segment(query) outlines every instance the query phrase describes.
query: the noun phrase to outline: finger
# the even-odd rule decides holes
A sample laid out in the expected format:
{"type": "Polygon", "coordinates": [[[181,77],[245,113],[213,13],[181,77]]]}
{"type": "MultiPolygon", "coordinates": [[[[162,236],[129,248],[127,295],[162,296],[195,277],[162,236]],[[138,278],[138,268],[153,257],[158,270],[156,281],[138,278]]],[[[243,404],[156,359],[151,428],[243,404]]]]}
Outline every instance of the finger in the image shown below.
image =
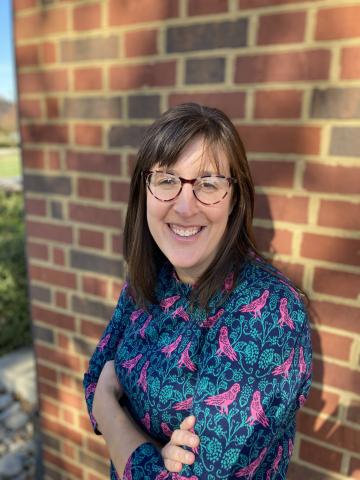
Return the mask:
{"type": "Polygon", "coordinates": [[[192,428],[195,424],[196,417],[193,415],[189,415],[191,416],[186,417],[180,425],[180,429],[184,429],[188,430],[192,428]]]}
{"type": "Polygon", "coordinates": [[[193,453],[186,450],[176,445],[168,444],[162,449],[162,456],[165,460],[169,460],[182,463],[182,464],[186,464],[190,465],[195,461],[195,457],[193,453]]]}
{"type": "Polygon", "coordinates": [[[192,448],[198,446],[198,445],[200,441],[199,437],[195,434],[187,430],[182,430],[176,429],[173,433],[171,437],[170,444],[174,445],[191,447],[192,448]]]}
{"type": "Polygon", "coordinates": [[[183,467],[182,463],[168,459],[167,459],[163,461],[166,469],[171,472],[179,472],[181,471],[183,467]]]}

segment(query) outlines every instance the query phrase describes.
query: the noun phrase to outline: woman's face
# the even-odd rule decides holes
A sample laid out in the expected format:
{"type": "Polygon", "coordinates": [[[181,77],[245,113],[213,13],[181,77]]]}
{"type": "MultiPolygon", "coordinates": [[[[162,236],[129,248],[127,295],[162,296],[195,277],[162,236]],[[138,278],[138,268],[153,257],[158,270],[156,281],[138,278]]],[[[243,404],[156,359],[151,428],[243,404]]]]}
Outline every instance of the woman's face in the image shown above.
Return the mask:
{"type": "MultiPolygon", "coordinates": [[[[228,218],[231,211],[231,190],[221,202],[213,205],[204,205],[197,200],[192,191],[192,185],[187,183],[183,185],[180,195],[174,200],[167,202],[162,202],[157,199],[147,190],[147,219],[150,232],[157,245],[174,267],[181,281],[194,284],[211,262],[215,256],[227,226],[228,218]]],[[[164,170],[187,179],[195,178],[204,173],[218,174],[210,159],[202,158],[203,150],[203,137],[199,136],[194,138],[185,148],[173,166],[164,170]]],[[[220,174],[229,177],[230,173],[229,164],[224,152],[220,151],[218,155],[220,174]]],[[[151,170],[160,170],[159,166],[155,165],[151,170]]]]}

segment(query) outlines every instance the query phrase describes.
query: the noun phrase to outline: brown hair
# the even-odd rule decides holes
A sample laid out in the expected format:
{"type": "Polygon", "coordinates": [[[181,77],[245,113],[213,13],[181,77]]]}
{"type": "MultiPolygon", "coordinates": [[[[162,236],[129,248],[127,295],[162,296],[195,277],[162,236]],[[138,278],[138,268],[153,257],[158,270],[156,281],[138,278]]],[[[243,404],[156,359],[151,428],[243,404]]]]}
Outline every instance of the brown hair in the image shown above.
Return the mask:
{"type": "Polygon", "coordinates": [[[195,136],[202,135],[206,145],[215,153],[219,147],[225,152],[229,162],[231,175],[238,181],[233,186],[233,207],[228,220],[228,225],[216,256],[197,282],[197,288],[193,289],[192,303],[196,303],[205,308],[211,297],[222,288],[225,277],[231,271],[237,276],[247,258],[254,253],[259,255],[255,245],[252,228],[254,201],[254,189],[244,147],[237,131],[228,117],[220,110],[192,103],[185,103],[168,110],[163,114],[150,126],[140,147],[134,172],[132,176],[129,201],[124,232],[124,256],[128,266],[128,277],[131,290],[138,304],[144,306],[147,302],[156,303],[155,290],[157,273],[165,258],[150,234],[146,214],[146,186],[143,172],[149,170],[157,163],[160,167],[174,165],[184,148],[195,136]]]}

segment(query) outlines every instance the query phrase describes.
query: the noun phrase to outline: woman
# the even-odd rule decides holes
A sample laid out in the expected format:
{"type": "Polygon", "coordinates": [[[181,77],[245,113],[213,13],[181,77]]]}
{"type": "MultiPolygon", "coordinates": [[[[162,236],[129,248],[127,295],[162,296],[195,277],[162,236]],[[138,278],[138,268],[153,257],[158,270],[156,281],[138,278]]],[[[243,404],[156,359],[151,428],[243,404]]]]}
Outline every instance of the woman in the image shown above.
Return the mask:
{"type": "Polygon", "coordinates": [[[135,479],[190,479],[209,480],[246,478],[261,479],[284,479],[293,447],[296,411],[302,406],[308,394],[311,381],[311,346],[308,319],[299,293],[283,275],[264,261],[256,250],[251,227],[252,221],[254,191],[244,149],[235,127],[221,111],[190,103],[177,106],[163,114],[149,129],[140,149],[132,181],[124,235],[124,253],[128,266],[128,281],[122,291],[113,316],[97,346],[84,379],[87,404],[95,431],[104,435],[112,460],[112,478],[135,479]]]}

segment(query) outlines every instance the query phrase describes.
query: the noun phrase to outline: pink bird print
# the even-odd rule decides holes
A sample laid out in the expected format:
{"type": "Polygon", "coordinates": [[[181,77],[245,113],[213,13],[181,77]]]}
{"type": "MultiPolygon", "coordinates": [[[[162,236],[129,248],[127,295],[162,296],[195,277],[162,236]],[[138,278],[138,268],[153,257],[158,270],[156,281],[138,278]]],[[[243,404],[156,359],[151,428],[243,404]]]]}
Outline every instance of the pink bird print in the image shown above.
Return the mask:
{"type": "Polygon", "coordinates": [[[304,353],[303,348],[301,345],[299,352],[299,376],[303,375],[306,371],[306,364],[304,358],[304,353]]]}
{"type": "Polygon", "coordinates": [[[248,418],[247,421],[250,425],[254,425],[255,421],[257,421],[262,425],[265,427],[269,427],[269,421],[265,413],[261,403],[261,395],[259,390],[258,390],[253,393],[253,395],[252,400],[250,406],[250,410],[251,414],[248,418]]]}
{"type": "Polygon", "coordinates": [[[241,307],[240,311],[243,312],[252,312],[253,314],[253,318],[256,318],[261,316],[261,311],[264,306],[265,306],[267,299],[269,296],[269,290],[264,290],[264,291],[261,296],[254,300],[250,303],[241,307]]]}
{"type": "Polygon", "coordinates": [[[138,309],[131,313],[130,318],[131,322],[133,323],[144,313],[144,309],[138,309]]]}
{"type": "Polygon", "coordinates": [[[132,476],[131,469],[132,465],[131,458],[130,458],[127,463],[125,468],[123,476],[123,480],[132,480],[132,476]]]}
{"type": "Polygon", "coordinates": [[[180,297],[179,295],[175,295],[164,299],[160,302],[160,306],[163,308],[165,313],[168,313],[169,309],[180,297]]]}
{"type": "Polygon", "coordinates": [[[91,383],[91,385],[90,383],[86,389],[85,396],[86,399],[88,399],[92,392],[93,393],[94,393],[96,389],[97,383],[91,383]]]}
{"type": "Polygon", "coordinates": [[[304,405],[306,401],[306,397],[302,394],[301,394],[298,399],[299,401],[300,408],[304,406],[302,405],[304,405]]]}
{"type": "Polygon", "coordinates": [[[97,347],[100,351],[103,351],[107,344],[111,336],[109,332],[98,344],[97,347]]]}
{"type": "Polygon", "coordinates": [[[228,408],[236,399],[237,395],[240,391],[240,387],[239,383],[234,383],[230,388],[230,389],[220,394],[208,397],[204,402],[208,405],[212,405],[220,408],[220,413],[228,414],[228,408]]]}
{"type": "Polygon", "coordinates": [[[192,408],[193,397],[189,397],[189,398],[183,401],[179,402],[174,405],[174,409],[178,411],[181,410],[190,410],[191,406],[192,408]]]}
{"type": "Polygon", "coordinates": [[[147,373],[147,369],[150,363],[149,360],[147,360],[142,368],[137,384],[142,388],[144,392],[147,392],[147,377],[146,379],[147,373]]]}
{"type": "Polygon", "coordinates": [[[163,480],[167,479],[170,473],[164,470],[160,472],[155,478],[155,480],[163,480]]]}
{"type": "Polygon", "coordinates": [[[246,467],[243,468],[239,470],[235,473],[235,476],[239,478],[248,476],[250,480],[253,476],[255,472],[261,463],[266,454],[267,450],[266,446],[260,453],[259,457],[246,467]]]}
{"type": "Polygon", "coordinates": [[[141,420],[141,421],[148,431],[150,431],[150,428],[151,420],[149,412],[146,412],[144,417],[141,420]]]}
{"type": "Polygon", "coordinates": [[[172,318],[179,317],[183,319],[185,321],[189,321],[189,316],[183,307],[184,306],[180,306],[173,312],[172,317],[172,318]]]}
{"type": "Polygon", "coordinates": [[[213,316],[208,317],[205,321],[201,323],[201,327],[206,328],[210,328],[214,325],[224,312],[225,310],[223,309],[221,309],[213,316]]]}
{"type": "Polygon", "coordinates": [[[161,349],[161,352],[165,353],[167,358],[169,358],[173,352],[177,347],[181,341],[182,337],[182,335],[179,335],[176,340],[172,343],[166,346],[161,349]]]}
{"type": "Polygon", "coordinates": [[[287,378],[289,374],[289,370],[291,366],[294,355],[294,349],[293,347],[289,356],[282,364],[275,368],[272,372],[273,375],[283,375],[285,379],[286,378],[287,378]]]}
{"type": "Polygon", "coordinates": [[[198,480],[198,477],[194,475],[193,475],[190,477],[186,477],[181,475],[177,473],[172,473],[172,480],[198,480]]]}
{"type": "Polygon", "coordinates": [[[228,293],[232,290],[234,282],[234,272],[230,272],[226,277],[224,283],[223,293],[224,292],[228,293]]]}
{"type": "Polygon", "coordinates": [[[279,311],[280,309],[280,317],[278,321],[278,322],[281,327],[285,324],[289,326],[291,330],[295,328],[293,321],[290,316],[288,312],[287,304],[288,302],[286,298],[282,298],[281,297],[279,311]]]}
{"type": "Polygon", "coordinates": [[[144,324],[139,331],[140,336],[144,339],[145,337],[145,333],[146,329],[148,326],[152,318],[152,315],[149,315],[147,319],[144,324]]]}
{"type": "Polygon", "coordinates": [[[182,353],[180,358],[178,362],[178,367],[180,367],[183,365],[184,365],[191,371],[196,371],[197,369],[196,365],[194,364],[190,358],[189,353],[189,349],[191,345],[191,342],[189,342],[182,353]]]}
{"type": "Polygon", "coordinates": [[[162,431],[166,436],[171,437],[172,433],[172,432],[168,425],[164,422],[162,422],[160,426],[161,426],[162,431]]]}
{"type": "Polygon", "coordinates": [[[136,366],[139,361],[143,356],[142,354],[138,354],[137,356],[133,358],[123,362],[121,365],[125,368],[129,370],[127,371],[129,372],[136,366]]]}
{"type": "Polygon", "coordinates": [[[219,347],[217,351],[216,350],[216,355],[220,356],[224,353],[229,359],[233,361],[237,361],[238,359],[237,355],[235,351],[231,345],[228,336],[228,329],[226,326],[222,326],[220,330],[219,339],[219,347]]]}
{"type": "Polygon", "coordinates": [[[279,464],[281,460],[283,451],[283,447],[280,445],[279,445],[276,457],[274,460],[272,467],[272,469],[275,473],[278,470],[279,464]]]}
{"type": "Polygon", "coordinates": [[[288,455],[290,459],[291,456],[293,451],[294,445],[291,439],[289,437],[288,444],[288,455]]]}
{"type": "Polygon", "coordinates": [[[271,467],[267,470],[266,475],[266,480],[271,480],[271,475],[272,469],[271,467]]]}
{"type": "Polygon", "coordinates": [[[97,422],[93,414],[91,412],[90,414],[90,420],[92,425],[94,429],[97,428],[97,422]]]}

